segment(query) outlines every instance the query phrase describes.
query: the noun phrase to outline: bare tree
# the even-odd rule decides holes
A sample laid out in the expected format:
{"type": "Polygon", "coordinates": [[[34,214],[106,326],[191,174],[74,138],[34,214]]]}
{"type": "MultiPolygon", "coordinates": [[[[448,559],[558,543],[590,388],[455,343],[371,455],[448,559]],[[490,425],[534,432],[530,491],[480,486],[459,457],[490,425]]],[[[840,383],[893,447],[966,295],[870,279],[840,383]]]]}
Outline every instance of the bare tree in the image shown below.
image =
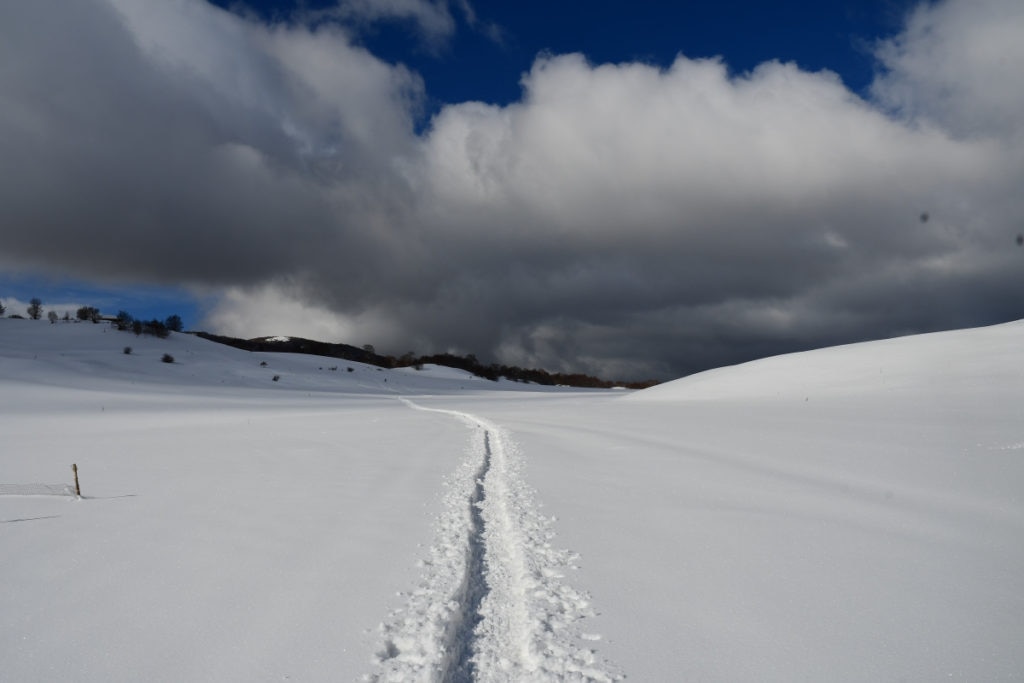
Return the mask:
{"type": "Polygon", "coordinates": [[[114,322],[114,326],[121,331],[126,331],[132,329],[135,321],[131,314],[123,310],[120,310],[117,315],[114,322]]]}
{"type": "Polygon", "coordinates": [[[42,313],[42,301],[38,298],[32,298],[26,312],[32,320],[40,320],[42,313]]]}
{"type": "Polygon", "coordinates": [[[83,306],[77,310],[76,315],[77,319],[83,321],[90,321],[96,324],[100,319],[100,312],[97,308],[89,306],[83,306]]]}

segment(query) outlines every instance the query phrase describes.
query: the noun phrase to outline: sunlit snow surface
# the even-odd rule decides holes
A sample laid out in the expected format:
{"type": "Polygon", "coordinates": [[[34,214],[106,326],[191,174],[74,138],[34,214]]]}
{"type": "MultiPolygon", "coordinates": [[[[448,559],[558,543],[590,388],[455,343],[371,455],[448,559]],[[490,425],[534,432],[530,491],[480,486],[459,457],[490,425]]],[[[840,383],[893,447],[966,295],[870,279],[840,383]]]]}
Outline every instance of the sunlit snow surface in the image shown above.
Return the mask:
{"type": "Polygon", "coordinates": [[[183,334],[157,341],[96,325],[0,319],[0,679],[97,681],[628,680],[760,681],[1017,680],[1024,676],[1024,348],[1024,323],[906,338],[787,356],[705,373],[637,393],[553,390],[480,380],[446,368],[389,371],[335,359],[243,352],[183,334]],[[78,463],[84,499],[62,495],[78,463]]]}

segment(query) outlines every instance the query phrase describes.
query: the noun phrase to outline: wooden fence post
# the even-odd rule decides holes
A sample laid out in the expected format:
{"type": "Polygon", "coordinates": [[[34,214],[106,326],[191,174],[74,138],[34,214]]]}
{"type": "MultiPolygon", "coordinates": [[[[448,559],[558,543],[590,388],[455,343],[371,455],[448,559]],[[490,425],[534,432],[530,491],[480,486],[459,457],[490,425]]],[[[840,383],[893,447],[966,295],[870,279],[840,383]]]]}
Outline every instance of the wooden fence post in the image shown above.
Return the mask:
{"type": "Polygon", "coordinates": [[[74,475],[76,496],[81,497],[81,493],[79,484],[78,471],[77,464],[73,464],[72,468],[74,475]]]}

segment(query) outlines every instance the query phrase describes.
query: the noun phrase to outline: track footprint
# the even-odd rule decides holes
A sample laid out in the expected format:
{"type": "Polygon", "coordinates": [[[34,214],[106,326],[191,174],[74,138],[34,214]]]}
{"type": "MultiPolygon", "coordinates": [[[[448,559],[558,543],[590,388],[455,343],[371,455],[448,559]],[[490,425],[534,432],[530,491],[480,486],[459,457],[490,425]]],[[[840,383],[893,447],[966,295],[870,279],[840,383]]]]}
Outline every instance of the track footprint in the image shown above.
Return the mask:
{"type": "MultiPolygon", "coordinates": [[[[538,514],[533,494],[520,475],[521,464],[515,447],[503,428],[465,412],[425,408],[402,398],[411,408],[445,414],[461,420],[474,430],[469,454],[452,476],[444,502],[444,511],[436,523],[436,536],[418,588],[410,594],[406,606],[391,614],[381,626],[382,644],[378,653],[378,669],[368,681],[559,681],[611,681],[619,679],[582,641],[577,625],[582,618],[593,615],[588,596],[563,583],[564,571],[578,559],[573,553],[551,547],[551,520],[538,514]]],[[[600,637],[587,634],[591,644],[600,637]]]]}

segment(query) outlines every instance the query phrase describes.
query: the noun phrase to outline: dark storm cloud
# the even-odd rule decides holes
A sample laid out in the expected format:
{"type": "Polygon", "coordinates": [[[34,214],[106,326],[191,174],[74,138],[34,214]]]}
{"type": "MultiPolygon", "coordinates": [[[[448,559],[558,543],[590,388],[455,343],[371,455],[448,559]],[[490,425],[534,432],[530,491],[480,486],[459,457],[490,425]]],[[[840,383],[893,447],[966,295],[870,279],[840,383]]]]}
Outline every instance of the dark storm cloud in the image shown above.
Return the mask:
{"type": "Polygon", "coordinates": [[[6,181],[0,189],[6,258],[25,259],[83,274],[105,273],[177,282],[249,284],[306,267],[310,252],[333,251],[336,261],[354,269],[359,263],[351,250],[336,249],[341,238],[358,248],[364,233],[352,228],[338,207],[357,212],[360,203],[386,193],[392,202],[399,193],[389,191],[386,155],[411,142],[406,103],[421,87],[412,75],[385,65],[347,44],[344,35],[325,28],[315,33],[260,27],[198,3],[156,4],[83,1],[70,4],[44,1],[4,7],[3,63],[17,67],[4,69],[0,115],[4,131],[2,146],[6,181]]]}
{"type": "MultiPolygon", "coordinates": [[[[787,350],[1022,317],[1023,252],[1013,240],[1021,230],[1024,122],[1014,77],[1024,66],[1024,17],[1018,2],[944,3],[917,10],[901,36],[877,47],[883,66],[871,103],[851,94],[833,73],[807,73],[792,64],[767,63],[748,74],[730,74],[723,62],[680,58],[667,70],[642,64],[594,65],[577,55],[542,57],[523,79],[524,99],[504,108],[469,102],[444,107],[421,136],[412,130],[423,87],[416,76],[358,49],[339,26],[261,25],[192,0],[175,3],[85,0],[76,3],[26,2],[0,9],[0,62],[18,66],[0,71],[0,148],[5,179],[0,195],[5,260],[94,277],[137,278],[221,289],[222,302],[207,322],[221,331],[243,335],[287,333],[372,343],[389,352],[451,350],[512,363],[627,377],[673,375],[787,350]]],[[[346,3],[349,12],[373,7],[422,22],[424,31],[444,37],[446,5],[405,0],[385,5],[346,3]]]]}

